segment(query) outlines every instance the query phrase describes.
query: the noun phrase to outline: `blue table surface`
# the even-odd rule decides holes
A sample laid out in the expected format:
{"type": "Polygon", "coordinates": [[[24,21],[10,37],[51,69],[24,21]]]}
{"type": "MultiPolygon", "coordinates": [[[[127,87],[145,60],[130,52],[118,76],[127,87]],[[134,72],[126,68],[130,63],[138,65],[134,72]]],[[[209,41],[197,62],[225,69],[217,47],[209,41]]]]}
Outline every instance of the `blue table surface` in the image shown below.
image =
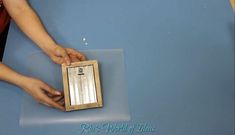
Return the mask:
{"type": "MultiPolygon", "coordinates": [[[[48,31],[59,44],[81,50],[122,48],[124,50],[126,75],[129,105],[131,114],[131,121],[127,122],[128,124],[147,123],[154,127],[156,131],[145,134],[174,135],[234,135],[234,13],[230,5],[229,0],[119,0],[101,0],[97,1],[91,0],[71,0],[67,1],[51,0],[30,0],[30,3],[39,15],[48,31]]],[[[19,124],[21,97],[23,93],[21,89],[4,82],[0,82],[0,104],[1,108],[0,115],[0,135],[62,135],[67,134],[72,135],[76,135],[80,134],[80,130],[79,123],[74,125],[67,125],[28,127],[20,127],[19,124]]],[[[39,50],[18,28],[12,21],[10,28],[5,51],[3,62],[20,73],[25,74],[27,69],[25,60],[29,54],[39,50]]],[[[112,133],[105,132],[101,134],[129,134],[124,132],[112,133]]]]}

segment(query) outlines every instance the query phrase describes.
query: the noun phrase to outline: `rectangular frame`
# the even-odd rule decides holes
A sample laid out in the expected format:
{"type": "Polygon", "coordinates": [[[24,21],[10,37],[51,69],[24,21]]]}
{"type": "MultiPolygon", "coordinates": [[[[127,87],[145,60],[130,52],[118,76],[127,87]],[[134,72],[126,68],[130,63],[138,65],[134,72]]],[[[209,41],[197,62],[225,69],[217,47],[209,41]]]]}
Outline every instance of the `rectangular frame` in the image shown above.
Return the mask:
{"type": "Polygon", "coordinates": [[[102,107],[103,105],[102,96],[100,80],[99,73],[98,62],[95,60],[90,60],[88,61],[84,61],[71,63],[71,64],[67,66],[66,64],[62,64],[62,75],[63,77],[64,93],[65,107],[66,111],[78,110],[91,108],[102,107]],[[83,67],[85,66],[92,66],[93,68],[93,72],[95,84],[96,96],[97,102],[95,103],[89,103],[78,105],[71,105],[70,91],[69,84],[69,78],[68,69],[71,68],[79,67],[83,67]]]}

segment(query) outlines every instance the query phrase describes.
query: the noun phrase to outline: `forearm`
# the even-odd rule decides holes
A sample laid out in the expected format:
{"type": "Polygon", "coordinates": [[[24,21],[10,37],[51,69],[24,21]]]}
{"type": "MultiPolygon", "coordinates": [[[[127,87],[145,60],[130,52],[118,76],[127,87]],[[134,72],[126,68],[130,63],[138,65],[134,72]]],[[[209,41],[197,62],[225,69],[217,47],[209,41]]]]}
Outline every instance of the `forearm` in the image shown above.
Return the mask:
{"type": "Polygon", "coordinates": [[[26,78],[26,77],[14,71],[5,65],[0,62],[0,80],[1,80],[11,83],[20,87],[23,87],[23,83],[26,78]]]}
{"type": "Polygon", "coordinates": [[[20,87],[26,92],[39,102],[56,108],[60,109],[64,111],[64,106],[63,101],[61,104],[61,98],[63,98],[63,95],[58,91],[52,88],[43,82],[39,80],[27,77],[19,74],[12,70],[11,69],[0,62],[0,80],[4,80],[5,81],[16,85],[20,87]],[[48,93],[53,96],[54,97],[49,97],[48,93]]]}
{"type": "Polygon", "coordinates": [[[39,18],[34,11],[28,4],[26,0],[4,0],[4,5],[12,18],[23,32],[40,47],[44,52],[48,54],[52,51],[57,47],[55,42],[49,35],[46,31],[41,22],[39,18]]]}

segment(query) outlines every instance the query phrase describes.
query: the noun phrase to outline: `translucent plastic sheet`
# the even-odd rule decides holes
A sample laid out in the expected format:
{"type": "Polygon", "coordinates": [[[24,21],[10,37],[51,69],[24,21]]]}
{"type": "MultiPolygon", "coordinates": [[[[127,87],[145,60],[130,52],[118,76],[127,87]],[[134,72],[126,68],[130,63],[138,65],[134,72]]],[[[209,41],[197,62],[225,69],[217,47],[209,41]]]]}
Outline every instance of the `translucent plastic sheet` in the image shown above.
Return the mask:
{"type": "MultiPolygon", "coordinates": [[[[130,115],[128,106],[127,91],[125,83],[124,70],[124,60],[123,53],[121,49],[114,49],[112,50],[95,50],[83,51],[89,59],[96,59],[99,63],[102,91],[104,106],[103,108],[99,108],[83,110],[76,111],[70,112],[64,112],[39,104],[28,95],[26,94],[23,96],[21,108],[20,123],[21,126],[29,126],[45,124],[67,124],[85,122],[124,121],[130,120],[130,115]]],[[[51,62],[47,56],[41,52],[35,52],[28,56],[27,63],[28,71],[28,75],[38,78],[49,84],[57,89],[62,90],[63,88],[61,71],[61,67],[51,62]]]]}

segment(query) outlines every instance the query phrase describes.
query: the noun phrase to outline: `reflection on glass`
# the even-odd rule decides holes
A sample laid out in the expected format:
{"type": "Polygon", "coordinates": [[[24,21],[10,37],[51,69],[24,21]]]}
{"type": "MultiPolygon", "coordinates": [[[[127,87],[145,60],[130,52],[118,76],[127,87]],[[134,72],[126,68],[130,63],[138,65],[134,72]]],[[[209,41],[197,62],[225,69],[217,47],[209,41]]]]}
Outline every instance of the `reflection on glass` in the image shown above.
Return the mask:
{"type": "Polygon", "coordinates": [[[69,87],[70,101],[71,105],[78,105],[92,103],[96,103],[97,101],[96,94],[96,90],[94,76],[93,66],[89,65],[87,66],[71,67],[66,71],[68,71],[69,87]]]}

